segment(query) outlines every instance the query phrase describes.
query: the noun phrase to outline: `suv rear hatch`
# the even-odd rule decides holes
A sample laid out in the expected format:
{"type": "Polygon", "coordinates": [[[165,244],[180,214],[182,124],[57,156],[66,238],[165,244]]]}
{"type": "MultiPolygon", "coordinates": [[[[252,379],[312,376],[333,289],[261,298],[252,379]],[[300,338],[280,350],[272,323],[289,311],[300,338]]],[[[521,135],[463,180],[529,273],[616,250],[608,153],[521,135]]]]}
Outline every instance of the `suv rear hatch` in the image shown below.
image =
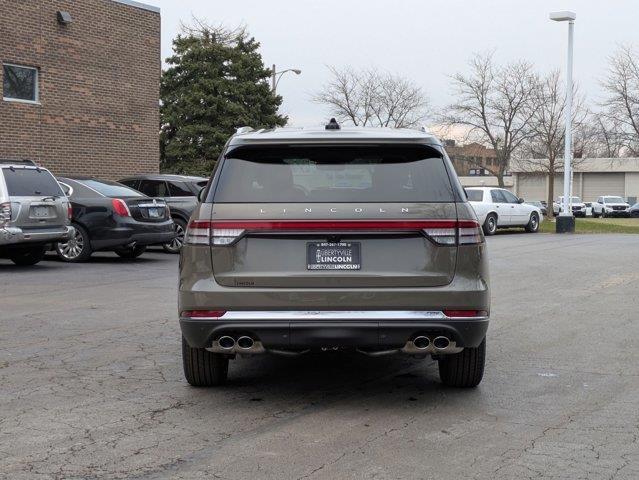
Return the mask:
{"type": "Polygon", "coordinates": [[[67,224],[68,214],[68,203],[61,187],[49,171],[36,167],[29,167],[18,166],[14,167],[3,167],[3,174],[11,204],[12,218],[12,224],[26,231],[56,228],[61,228],[67,224]]]}
{"type": "Polygon", "coordinates": [[[441,152],[425,145],[271,146],[243,146],[232,150],[224,158],[212,196],[213,202],[210,221],[192,225],[209,230],[203,234],[210,236],[213,274],[219,284],[231,287],[281,287],[288,288],[321,287],[430,287],[448,285],[454,276],[457,252],[457,213],[453,188],[441,152]]]}

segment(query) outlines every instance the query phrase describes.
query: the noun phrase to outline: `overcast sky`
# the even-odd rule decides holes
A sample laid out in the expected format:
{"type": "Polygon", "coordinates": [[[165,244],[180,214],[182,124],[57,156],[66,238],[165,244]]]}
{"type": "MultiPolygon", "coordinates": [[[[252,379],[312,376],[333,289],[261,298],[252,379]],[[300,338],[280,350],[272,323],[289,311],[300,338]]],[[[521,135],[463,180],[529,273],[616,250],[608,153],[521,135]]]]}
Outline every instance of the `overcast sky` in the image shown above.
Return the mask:
{"type": "Polygon", "coordinates": [[[298,126],[323,124],[328,114],[324,107],[314,104],[309,98],[328,78],[326,65],[364,67],[374,66],[410,78],[426,91],[434,108],[439,108],[451,101],[448,74],[466,70],[466,61],[472,53],[495,50],[498,62],[525,58],[543,72],[558,68],[565,69],[568,25],[549,21],[549,11],[572,10],[578,14],[575,29],[575,77],[592,103],[602,99],[598,81],[605,74],[606,58],[620,44],[633,44],[639,47],[639,0],[537,0],[533,1],[493,0],[397,0],[393,1],[369,0],[316,1],[304,0],[141,0],[162,9],[162,59],[171,54],[171,41],[178,31],[181,21],[189,22],[193,15],[215,24],[222,23],[230,27],[244,24],[261,45],[261,52],[266,65],[277,64],[278,69],[294,67],[303,70],[302,76],[287,74],[279,83],[278,92],[285,98],[280,112],[289,115],[291,124],[298,126]]]}

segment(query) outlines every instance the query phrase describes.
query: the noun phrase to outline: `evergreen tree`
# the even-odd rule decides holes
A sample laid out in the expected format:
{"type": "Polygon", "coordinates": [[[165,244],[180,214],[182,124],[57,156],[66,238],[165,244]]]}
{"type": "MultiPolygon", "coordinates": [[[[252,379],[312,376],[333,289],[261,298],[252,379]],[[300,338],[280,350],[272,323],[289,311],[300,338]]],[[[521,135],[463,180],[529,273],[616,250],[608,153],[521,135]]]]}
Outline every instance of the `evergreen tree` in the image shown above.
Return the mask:
{"type": "Polygon", "coordinates": [[[161,81],[160,134],[161,168],[165,172],[209,175],[227,140],[237,127],[248,125],[258,129],[286,125],[287,118],[277,114],[282,98],[272,93],[269,83],[271,72],[264,64],[258,49],[260,44],[243,29],[233,30],[213,28],[198,21],[196,28],[186,28],[173,41],[173,55],[166,60],[170,67],[163,72],[161,81]]]}

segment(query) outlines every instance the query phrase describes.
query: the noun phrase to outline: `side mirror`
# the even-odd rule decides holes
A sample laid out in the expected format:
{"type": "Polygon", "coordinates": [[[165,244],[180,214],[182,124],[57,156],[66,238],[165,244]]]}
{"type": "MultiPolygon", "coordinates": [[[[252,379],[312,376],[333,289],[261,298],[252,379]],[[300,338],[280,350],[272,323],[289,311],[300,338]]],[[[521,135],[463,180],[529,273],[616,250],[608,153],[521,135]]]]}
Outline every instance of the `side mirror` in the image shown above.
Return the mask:
{"type": "Polygon", "coordinates": [[[518,198],[518,203],[520,204],[522,204],[526,201],[522,198],[518,198]]]}
{"type": "Polygon", "coordinates": [[[204,201],[205,195],[206,187],[202,187],[197,196],[198,200],[200,203],[204,201]]]}

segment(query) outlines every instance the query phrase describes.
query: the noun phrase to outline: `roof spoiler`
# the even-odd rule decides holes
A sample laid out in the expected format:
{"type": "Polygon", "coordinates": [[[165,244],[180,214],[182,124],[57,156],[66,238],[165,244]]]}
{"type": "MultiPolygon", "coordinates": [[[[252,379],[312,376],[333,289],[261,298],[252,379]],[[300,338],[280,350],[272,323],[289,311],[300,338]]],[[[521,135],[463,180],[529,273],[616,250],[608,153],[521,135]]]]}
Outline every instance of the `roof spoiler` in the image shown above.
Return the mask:
{"type": "Polygon", "coordinates": [[[0,164],[5,165],[18,165],[33,166],[37,166],[37,165],[34,161],[25,159],[21,160],[16,160],[0,159],[0,164]]]}

